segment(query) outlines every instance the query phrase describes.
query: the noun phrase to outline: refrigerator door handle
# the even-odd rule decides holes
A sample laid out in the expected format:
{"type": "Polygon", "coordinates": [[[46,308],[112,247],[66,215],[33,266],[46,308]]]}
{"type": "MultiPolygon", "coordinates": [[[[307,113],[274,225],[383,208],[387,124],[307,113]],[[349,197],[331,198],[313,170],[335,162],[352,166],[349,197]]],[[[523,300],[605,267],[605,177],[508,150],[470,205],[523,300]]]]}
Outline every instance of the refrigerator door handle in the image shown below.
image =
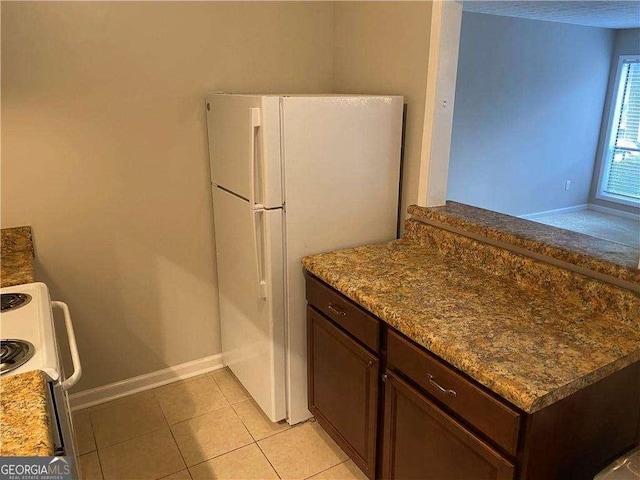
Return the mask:
{"type": "Polygon", "coordinates": [[[258,298],[262,299],[266,299],[267,295],[266,288],[265,270],[266,270],[264,259],[265,251],[263,230],[264,230],[264,209],[252,210],[252,218],[254,238],[254,249],[256,269],[258,281],[258,298]]]}
{"type": "Polygon", "coordinates": [[[259,146],[257,139],[258,139],[258,132],[261,125],[261,110],[258,108],[251,108],[251,124],[252,128],[251,135],[251,145],[250,149],[251,153],[250,168],[250,198],[249,198],[252,208],[257,207],[263,207],[256,202],[256,175],[257,171],[259,154],[258,150],[259,146]]]}

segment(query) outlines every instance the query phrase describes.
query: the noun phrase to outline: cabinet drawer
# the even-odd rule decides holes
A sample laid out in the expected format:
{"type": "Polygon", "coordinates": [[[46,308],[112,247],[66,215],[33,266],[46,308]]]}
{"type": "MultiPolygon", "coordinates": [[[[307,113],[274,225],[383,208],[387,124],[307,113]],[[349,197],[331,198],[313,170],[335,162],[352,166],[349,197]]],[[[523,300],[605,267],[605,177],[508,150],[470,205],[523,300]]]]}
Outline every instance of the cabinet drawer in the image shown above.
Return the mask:
{"type": "Polygon", "coordinates": [[[324,284],[317,279],[306,273],[306,293],[309,304],[316,308],[375,352],[379,351],[380,320],[371,315],[345,297],[324,284]]]}
{"type": "Polygon", "coordinates": [[[395,332],[389,330],[387,347],[388,353],[388,364],[408,377],[453,411],[491,439],[509,453],[515,456],[520,422],[520,414],[467,379],[430,353],[412,343],[395,332]]]}

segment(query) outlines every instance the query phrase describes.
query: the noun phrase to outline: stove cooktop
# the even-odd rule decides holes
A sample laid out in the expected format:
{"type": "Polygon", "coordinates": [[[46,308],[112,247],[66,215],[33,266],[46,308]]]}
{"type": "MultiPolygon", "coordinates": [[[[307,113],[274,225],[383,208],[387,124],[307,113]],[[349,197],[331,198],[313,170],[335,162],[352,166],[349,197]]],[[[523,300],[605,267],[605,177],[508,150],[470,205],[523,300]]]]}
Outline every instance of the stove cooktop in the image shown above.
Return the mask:
{"type": "Polygon", "coordinates": [[[2,308],[0,315],[0,331],[2,338],[0,348],[0,376],[13,375],[35,370],[42,370],[50,379],[56,381],[59,377],[60,367],[56,349],[56,343],[50,297],[47,286],[43,283],[33,283],[1,288],[2,308]]]}
{"type": "Polygon", "coordinates": [[[32,297],[30,295],[22,293],[3,293],[0,295],[1,299],[1,306],[0,311],[4,312],[5,311],[16,309],[26,305],[30,302],[32,297]]]}
{"type": "Polygon", "coordinates": [[[35,353],[35,348],[33,344],[27,341],[16,339],[2,339],[0,342],[0,375],[3,375],[12,371],[20,367],[33,357],[35,353]]]}

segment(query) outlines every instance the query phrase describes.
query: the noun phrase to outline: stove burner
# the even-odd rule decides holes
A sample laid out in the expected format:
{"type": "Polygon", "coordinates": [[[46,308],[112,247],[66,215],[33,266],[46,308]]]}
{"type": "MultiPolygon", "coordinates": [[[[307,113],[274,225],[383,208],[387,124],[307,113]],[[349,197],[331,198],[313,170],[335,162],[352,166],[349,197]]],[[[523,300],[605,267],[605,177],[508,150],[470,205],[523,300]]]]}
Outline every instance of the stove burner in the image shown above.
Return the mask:
{"type": "Polygon", "coordinates": [[[16,309],[27,304],[31,301],[31,296],[27,294],[19,293],[1,293],[1,307],[0,311],[4,312],[9,310],[16,309]]]}
{"type": "Polygon", "coordinates": [[[0,375],[7,373],[18,368],[27,362],[35,353],[35,349],[34,345],[27,341],[15,339],[4,339],[0,341],[0,375]]]}

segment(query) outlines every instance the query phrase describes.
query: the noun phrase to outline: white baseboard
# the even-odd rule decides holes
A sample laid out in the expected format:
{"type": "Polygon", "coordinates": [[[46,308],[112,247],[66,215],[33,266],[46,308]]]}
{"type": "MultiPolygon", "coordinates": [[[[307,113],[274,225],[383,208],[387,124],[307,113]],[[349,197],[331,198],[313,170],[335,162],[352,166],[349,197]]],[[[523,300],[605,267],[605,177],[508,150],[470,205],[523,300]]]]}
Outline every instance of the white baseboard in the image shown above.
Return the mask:
{"type": "Polygon", "coordinates": [[[161,386],[222,368],[222,354],[217,354],[167,368],[107,385],[69,395],[70,410],[78,410],[99,404],[125,396],[161,386]]]}
{"type": "Polygon", "coordinates": [[[591,207],[588,203],[579,205],[557,209],[533,213],[532,214],[520,215],[519,218],[526,219],[535,219],[544,216],[553,214],[566,213],[580,211],[585,210],[591,207]]]}
{"type": "Polygon", "coordinates": [[[601,212],[610,214],[612,215],[635,220],[640,220],[640,215],[633,213],[616,209],[595,204],[589,204],[588,209],[601,212]]]}

